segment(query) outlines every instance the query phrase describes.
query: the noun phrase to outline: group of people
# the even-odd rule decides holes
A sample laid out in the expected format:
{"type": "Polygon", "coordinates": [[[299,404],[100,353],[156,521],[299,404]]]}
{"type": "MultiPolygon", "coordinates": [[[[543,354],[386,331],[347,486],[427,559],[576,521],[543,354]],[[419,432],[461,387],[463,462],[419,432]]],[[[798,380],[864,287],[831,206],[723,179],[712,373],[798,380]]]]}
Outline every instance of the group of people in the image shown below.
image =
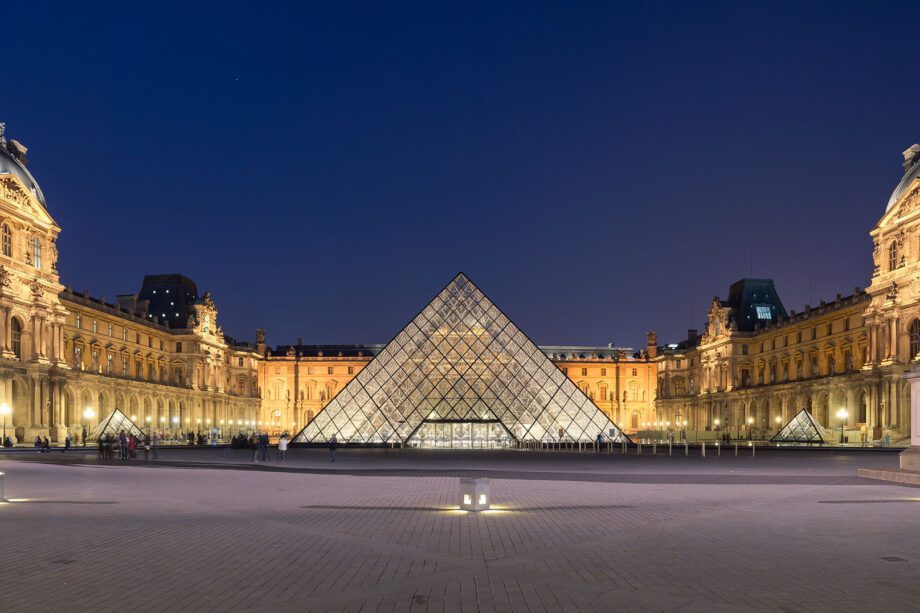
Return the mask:
{"type": "MultiPolygon", "coordinates": [[[[247,446],[252,453],[251,462],[262,461],[271,461],[271,447],[268,433],[252,433],[247,441],[247,446]]],[[[277,447],[278,461],[284,462],[289,441],[288,435],[285,431],[280,437],[277,447]]]]}
{"type": "Polygon", "coordinates": [[[159,459],[158,452],[160,438],[158,432],[144,434],[142,438],[122,429],[116,438],[111,432],[101,436],[98,445],[98,454],[100,458],[107,461],[112,460],[117,452],[119,460],[137,459],[137,447],[142,446],[145,460],[150,459],[151,451],[154,460],[159,459]]]}

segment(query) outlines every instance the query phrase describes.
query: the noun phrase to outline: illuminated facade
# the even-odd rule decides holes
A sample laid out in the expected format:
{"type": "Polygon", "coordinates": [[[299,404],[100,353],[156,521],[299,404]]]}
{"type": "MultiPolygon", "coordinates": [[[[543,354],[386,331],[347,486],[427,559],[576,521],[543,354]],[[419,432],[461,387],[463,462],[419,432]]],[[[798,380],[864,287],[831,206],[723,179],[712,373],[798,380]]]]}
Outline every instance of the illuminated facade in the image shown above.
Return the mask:
{"type": "Polygon", "coordinates": [[[733,285],[726,300],[714,298],[703,335],[690,331],[687,340],[665,347],[658,357],[658,411],[667,420],[687,419],[692,429],[767,439],[802,409],[809,411],[820,425],[832,429],[843,427],[850,442],[888,440],[905,443],[910,431],[909,389],[903,376],[920,357],[920,216],[920,146],[915,145],[905,152],[905,174],[892,194],[882,217],[872,230],[874,270],[869,287],[804,310],[786,314],[769,280],[745,279],[733,285]]]}
{"type": "Polygon", "coordinates": [[[116,407],[142,426],[155,427],[166,433],[229,426],[230,421],[257,421],[259,406],[257,370],[259,356],[252,345],[237,344],[224,336],[217,322],[218,310],[208,294],[186,301],[180,321],[172,314],[150,312],[150,300],[139,299],[137,295],[119,297],[117,304],[63,287],[58,277],[56,240],[61,230],[48,211],[43,194],[26,166],[25,148],[15,141],[6,141],[0,123],[0,402],[12,409],[7,421],[7,435],[29,443],[38,435],[60,443],[68,433],[79,439],[85,426],[89,432],[116,407]]]}

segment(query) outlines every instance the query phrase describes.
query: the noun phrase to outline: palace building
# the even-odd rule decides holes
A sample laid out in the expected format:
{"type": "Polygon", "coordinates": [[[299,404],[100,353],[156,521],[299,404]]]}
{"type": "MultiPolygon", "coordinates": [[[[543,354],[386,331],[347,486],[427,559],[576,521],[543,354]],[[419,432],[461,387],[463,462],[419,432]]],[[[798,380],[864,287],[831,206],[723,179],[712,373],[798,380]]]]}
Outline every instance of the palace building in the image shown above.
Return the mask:
{"type": "Polygon", "coordinates": [[[31,442],[38,435],[60,443],[68,433],[79,439],[85,426],[89,431],[117,407],[138,424],[174,433],[255,422],[260,408],[258,366],[261,358],[252,345],[238,343],[223,334],[218,323],[218,309],[207,293],[199,298],[194,282],[179,275],[146,277],[138,295],[119,296],[115,303],[64,287],[58,277],[56,240],[61,229],[52,217],[40,187],[26,166],[25,148],[15,140],[6,140],[0,123],[0,346],[0,402],[11,409],[6,421],[7,436],[14,436],[21,442],[31,442]]]}
{"type": "Polygon", "coordinates": [[[909,390],[903,376],[920,358],[920,220],[920,144],[904,151],[904,175],[892,194],[879,221],[869,233],[873,240],[873,273],[868,289],[855,288],[852,294],[787,313],[770,279],[744,279],[732,285],[725,300],[715,297],[708,311],[708,320],[702,336],[692,329],[684,341],[666,346],[655,359],[658,365],[658,412],[667,420],[688,420],[692,429],[738,436],[764,437],[776,432],[804,408],[825,428],[843,429],[850,441],[904,440],[910,433],[909,390]]]}
{"type": "MultiPolygon", "coordinates": [[[[223,438],[240,431],[304,432],[315,442],[335,431],[350,440],[414,442],[438,447],[478,439],[502,446],[513,441],[567,438],[590,441],[601,429],[607,436],[680,429],[704,438],[725,435],[769,438],[803,409],[827,430],[843,428],[850,440],[901,440],[909,434],[909,398],[903,375],[920,356],[920,144],[905,151],[905,173],[872,231],[874,272],[868,287],[804,309],[787,311],[771,279],[743,279],[730,286],[725,298],[713,298],[702,334],[692,329],[681,342],[660,346],[654,332],[640,351],[612,346],[535,346],[524,335],[511,342],[479,310],[454,312],[452,320],[467,318],[468,329],[448,333],[452,344],[462,335],[475,335],[478,343],[493,343],[499,355],[470,351],[439,366],[460,372],[460,362],[480,368],[479,375],[434,378],[429,369],[418,383],[444,389],[442,407],[425,387],[426,412],[380,405],[378,410],[348,402],[362,389],[375,388],[378,368],[406,370],[408,364],[386,355],[388,345],[312,345],[303,343],[268,346],[264,330],[257,330],[255,343],[238,342],[222,332],[214,299],[181,274],[145,275],[138,292],[108,300],[63,286],[58,276],[56,239],[61,230],[26,162],[26,148],[5,137],[0,123],[0,405],[10,407],[6,433],[25,443],[43,435],[55,442],[90,431],[117,408],[139,426],[173,434],[217,428],[223,438]],[[485,370],[513,363],[498,386],[485,370]],[[548,400],[543,374],[548,363],[560,372],[546,371],[557,386],[548,400]],[[368,423],[353,420],[356,408],[366,408],[368,423]],[[563,388],[566,398],[549,402],[563,388]],[[396,423],[379,421],[384,413],[396,423]],[[526,344],[527,359],[517,353],[526,344]],[[526,387],[538,379],[540,389],[526,387]]],[[[431,329],[426,340],[434,345],[438,332],[431,329]]]]}

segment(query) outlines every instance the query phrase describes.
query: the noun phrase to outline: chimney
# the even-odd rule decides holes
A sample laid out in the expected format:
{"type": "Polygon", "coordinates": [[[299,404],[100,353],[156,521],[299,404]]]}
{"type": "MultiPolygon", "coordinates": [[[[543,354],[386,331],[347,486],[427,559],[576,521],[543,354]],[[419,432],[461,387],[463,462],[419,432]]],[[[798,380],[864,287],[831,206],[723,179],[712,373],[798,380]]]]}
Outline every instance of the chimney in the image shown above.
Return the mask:
{"type": "Polygon", "coordinates": [[[299,346],[303,345],[303,342],[302,337],[297,337],[297,345],[299,346]]]}
{"type": "Polygon", "coordinates": [[[698,337],[698,330],[694,329],[688,329],[687,333],[687,337],[688,343],[692,345],[696,341],[698,337]]]}
{"type": "Polygon", "coordinates": [[[914,144],[903,152],[904,160],[903,166],[905,174],[915,165],[920,157],[920,144],[914,144]]]}
{"type": "Polygon", "coordinates": [[[658,344],[657,333],[653,331],[647,333],[647,342],[646,353],[649,358],[654,358],[657,354],[657,346],[658,344]]]}

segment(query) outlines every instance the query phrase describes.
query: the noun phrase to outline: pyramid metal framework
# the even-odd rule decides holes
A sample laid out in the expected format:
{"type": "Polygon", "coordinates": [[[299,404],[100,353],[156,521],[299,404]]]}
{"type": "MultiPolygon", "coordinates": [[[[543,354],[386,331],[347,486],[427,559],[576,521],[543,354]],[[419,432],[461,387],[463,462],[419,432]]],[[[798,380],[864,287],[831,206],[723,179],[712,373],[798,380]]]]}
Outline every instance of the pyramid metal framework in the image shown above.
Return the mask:
{"type": "Polygon", "coordinates": [[[493,424],[510,441],[593,441],[601,432],[606,440],[617,442],[630,440],[542,351],[499,310],[463,273],[459,274],[295,436],[293,443],[320,443],[335,437],[341,443],[410,443],[425,424],[493,424]]]}
{"type": "Polygon", "coordinates": [[[836,438],[817,422],[817,420],[805,409],[803,409],[791,419],[770,441],[775,442],[818,443],[820,444],[834,443],[836,438]]]}
{"type": "Polygon", "coordinates": [[[117,437],[117,436],[123,428],[128,434],[132,433],[137,437],[143,437],[144,433],[134,422],[118,409],[114,409],[111,413],[102,420],[92,431],[88,436],[88,440],[97,440],[102,436],[110,433],[117,437]]]}

